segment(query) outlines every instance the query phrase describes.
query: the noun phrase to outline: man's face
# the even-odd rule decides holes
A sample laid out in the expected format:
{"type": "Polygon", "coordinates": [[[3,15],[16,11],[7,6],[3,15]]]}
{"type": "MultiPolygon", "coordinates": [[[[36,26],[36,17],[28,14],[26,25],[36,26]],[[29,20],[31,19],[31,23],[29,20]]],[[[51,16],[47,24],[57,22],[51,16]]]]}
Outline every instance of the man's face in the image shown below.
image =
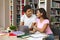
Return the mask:
{"type": "Polygon", "coordinates": [[[33,10],[32,9],[28,9],[26,12],[27,17],[31,17],[33,12],[33,10]]]}

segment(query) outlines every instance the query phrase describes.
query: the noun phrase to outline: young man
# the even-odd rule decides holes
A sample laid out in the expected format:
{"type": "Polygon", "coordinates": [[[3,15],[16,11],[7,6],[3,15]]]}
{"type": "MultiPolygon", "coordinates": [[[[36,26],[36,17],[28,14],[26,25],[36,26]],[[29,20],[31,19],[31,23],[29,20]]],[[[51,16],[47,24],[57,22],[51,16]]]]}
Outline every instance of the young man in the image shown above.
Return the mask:
{"type": "Polygon", "coordinates": [[[36,17],[33,13],[33,10],[32,10],[30,5],[26,5],[26,7],[25,5],[23,10],[25,14],[21,17],[20,24],[20,26],[24,26],[24,27],[28,26],[29,29],[32,29],[32,24],[35,23],[36,17]]]}

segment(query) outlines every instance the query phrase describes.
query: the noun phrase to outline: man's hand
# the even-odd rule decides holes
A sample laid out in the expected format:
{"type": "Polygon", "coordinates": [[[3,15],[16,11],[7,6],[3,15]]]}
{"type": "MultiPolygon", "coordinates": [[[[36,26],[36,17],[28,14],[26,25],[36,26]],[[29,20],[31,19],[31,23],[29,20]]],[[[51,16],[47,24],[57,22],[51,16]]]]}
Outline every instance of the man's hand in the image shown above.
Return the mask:
{"type": "Polygon", "coordinates": [[[34,30],[32,29],[34,28],[29,28],[30,31],[34,30]]]}
{"type": "Polygon", "coordinates": [[[24,24],[24,22],[20,22],[20,26],[23,26],[24,24]]]}

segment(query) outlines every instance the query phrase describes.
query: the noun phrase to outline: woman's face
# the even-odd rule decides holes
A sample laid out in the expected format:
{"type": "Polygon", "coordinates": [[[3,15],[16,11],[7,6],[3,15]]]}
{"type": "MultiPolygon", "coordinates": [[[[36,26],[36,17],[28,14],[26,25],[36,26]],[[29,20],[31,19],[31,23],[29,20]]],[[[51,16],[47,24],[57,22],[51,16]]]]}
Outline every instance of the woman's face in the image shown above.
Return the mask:
{"type": "Polygon", "coordinates": [[[38,18],[42,17],[42,12],[41,14],[39,10],[37,10],[36,15],[38,18]]]}

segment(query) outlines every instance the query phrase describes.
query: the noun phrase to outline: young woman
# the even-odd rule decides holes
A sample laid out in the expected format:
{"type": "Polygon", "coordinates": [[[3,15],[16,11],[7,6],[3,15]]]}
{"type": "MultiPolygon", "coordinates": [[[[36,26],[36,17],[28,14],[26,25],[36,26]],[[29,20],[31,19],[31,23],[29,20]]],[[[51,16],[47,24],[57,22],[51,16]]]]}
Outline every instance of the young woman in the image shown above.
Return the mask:
{"type": "Polygon", "coordinates": [[[37,17],[36,24],[35,23],[33,28],[37,31],[39,32],[48,34],[50,36],[45,40],[54,40],[53,32],[51,30],[49,24],[49,20],[46,15],[46,11],[42,8],[38,9],[37,8],[36,13],[37,17]]]}

